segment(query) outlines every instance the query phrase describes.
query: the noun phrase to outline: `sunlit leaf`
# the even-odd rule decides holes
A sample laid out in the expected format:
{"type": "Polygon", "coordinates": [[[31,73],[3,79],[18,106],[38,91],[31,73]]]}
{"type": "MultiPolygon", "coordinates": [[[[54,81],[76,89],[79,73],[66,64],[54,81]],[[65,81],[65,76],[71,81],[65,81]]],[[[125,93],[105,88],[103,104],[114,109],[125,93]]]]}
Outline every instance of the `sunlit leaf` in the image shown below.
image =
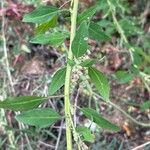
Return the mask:
{"type": "Polygon", "coordinates": [[[39,109],[34,109],[29,111],[23,112],[20,114],[16,116],[17,121],[30,125],[39,127],[44,128],[42,127],[47,127],[51,125],[57,121],[61,118],[59,114],[55,111],[53,109],[47,108],[37,108],[39,109]]]}
{"type": "Polygon", "coordinates": [[[50,84],[49,91],[50,95],[52,95],[56,93],[64,84],[65,82],[66,68],[61,68],[63,69],[60,69],[56,72],[52,78],[52,80],[50,84]]]}
{"type": "Polygon", "coordinates": [[[23,111],[32,109],[37,107],[42,103],[44,102],[44,98],[43,97],[33,96],[22,96],[18,97],[9,97],[5,100],[4,101],[0,101],[0,108],[9,109],[16,111],[23,111]]]}
{"type": "Polygon", "coordinates": [[[121,129],[119,127],[114,124],[113,124],[107,120],[105,119],[93,109],[89,108],[82,108],[81,110],[85,116],[95,123],[99,126],[105,129],[108,129],[114,131],[118,131],[121,129]]]}
{"type": "Polygon", "coordinates": [[[103,99],[107,101],[108,99],[109,101],[109,96],[110,88],[108,80],[105,75],[95,68],[91,67],[89,67],[88,72],[89,76],[91,80],[94,84],[96,88],[100,94],[103,98],[103,99]]]}

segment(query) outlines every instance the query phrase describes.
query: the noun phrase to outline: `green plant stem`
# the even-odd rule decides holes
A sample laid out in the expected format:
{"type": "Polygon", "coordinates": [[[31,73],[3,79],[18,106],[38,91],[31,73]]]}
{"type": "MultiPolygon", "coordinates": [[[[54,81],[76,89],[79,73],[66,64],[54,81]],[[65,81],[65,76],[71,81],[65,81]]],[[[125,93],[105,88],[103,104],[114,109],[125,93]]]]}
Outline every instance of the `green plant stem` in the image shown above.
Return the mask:
{"type": "MultiPolygon", "coordinates": [[[[116,104],[111,101],[106,101],[108,102],[103,101],[107,104],[109,104],[118,110],[123,114],[129,119],[136,124],[141,126],[144,127],[150,127],[150,123],[145,123],[138,121],[132,117],[126,112],[116,104]]],[[[96,97],[101,98],[101,96],[93,92],[93,93],[96,97]]]]}
{"type": "Polygon", "coordinates": [[[135,123],[141,126],[146,127],[150,127],[150,123],[146,123],[148,124],[138,121],[132,117],[121,108],[117,105],[110,101],[108,101],[108,105],[109,104],[118,110],[128,118],[135,123]]]}
{"type": "MultiPolygon", "coordinates": [[[[116,13],[115,6],[109,1],[111,0],[107,0],[107,2],[109,6],[111,14],[113,19],[114,25],[115,25],[117,30],[121,36],[121,37],[126,44],[129,44],[128,39],[126,37],[122,28],[118,22],[117,18],[116,17],[116,13]]],[[[129,50],[132,62],[134,61],[133,53],[131,53],[135,51],[134,48],[131,47],[129,50]]]]}
{"type": "MultiPolygon", "coordinates": [[[[66,138],[67,146],[67,150],[72,150],[72,138],[71,127],[70,120],[72,120],[71,116],[70,107],[70,81],[72,72],[72,68],[68,63],[67,66],[66,71],[65,86],[64,91],[65,107],[65,111],[66,127],[66,138]]],[[[72,0],[71,5],[71,24],[70,41],[70,45],[68,55],[68,59],[73,60],[73,56],[71,48],[72,42],[74,38],[76,30],[76,23],[78,7],[79,0],[72,0]]]]}
{"type": "MultiPolygon", "coordinates": [[[[106,104],[109,104],[118,110],[123,114],[129,119],[135,123],[141,126],[146,127],[150,127],[150,123],[145,123],[138,121],[132,117],[126,112],[116,104],[111,101],[106,101],[108,102],[104,101],[106,104]]],[[[93,95],[94,95],[98,98],[102,99],[102,97],[96,93],[92,91],[92,90],[87,80],[87,85],[88,89],[92,94],[93,95]]]]}
{"type": "MultiPolygon", "coordinates": [[[[109,7],[112,17],[115,27],[116,25],[116,30],[118,31],[121,36],[122,40],[123,38],[124,43],[128,44],[129,46],[129,42],[127,38],[124,33],[124,31],[118,22],[117,18],[116,17],[116,12],[115,7],[111,2],[110,0],[107,0],[107,2],[109,6],[109,7]]],[[[149,82],[148,84],[145,78],[145,74],[144,76],[140,71],[140,76],[141,76],[143,81],[145,85],[149,92],[150,91],[149,84],[148,86],[149,82]]],[[[135,52],[135,51],[134,47],[130,47],[129,50],[132,63],[133,61],[134,62],[133,52],[135,52]]],[[[149,62],[149,58],[145,55],[146,54],[142,52],[140,53],[146,60],[147,61],[149,62]]],[[[133,63],[134,67],[138,68],[134,63],[133,63]]]]}

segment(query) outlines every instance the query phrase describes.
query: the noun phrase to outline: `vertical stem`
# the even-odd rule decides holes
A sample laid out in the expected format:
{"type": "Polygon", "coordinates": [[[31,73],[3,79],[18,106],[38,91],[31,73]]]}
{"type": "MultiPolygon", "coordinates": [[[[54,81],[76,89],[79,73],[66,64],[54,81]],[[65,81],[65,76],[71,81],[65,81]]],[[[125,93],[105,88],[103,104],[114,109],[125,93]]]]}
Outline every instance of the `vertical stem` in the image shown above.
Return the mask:
{"type": "MultiPolygon", "coordinates": [[[[2,17],[1,32],[3,43],[3,50],[4,54],[3,59],[3,63],[4,67],[6,70],[7,75],[9,82],[11,90],[12,93],[13,91],[13,95],[15,91],[13,87],[13,83],[11,74],[10,69],[8,58],[7,50],[7,46],[5,32],[5,13],[2,13],[2,17]]],[[[9,144],[10,142],[10,147],[14,149],[15,148],[14,139],[15,141],[14,136],[14,135],[12,131],[6,131],[8,136],[9,144]]],[[[1,110],[0,113],[1,113],[0,116],[0,121],[1,119],[2,118],[4,122],[3,122],[6,126],[7,124],[6,115],[4,110],[1,110]]],[[[7,96],[7,92],[4,90],[3,91],[3,95],[2,93],[3,96],[2,96],[4,100],[7,96]]],[[[1,8],[3,9],[5,4],[5,0],[2,0],[1,3],[1,8]]],[[[3,88],[5,89],[6,88],[5,85],[6,84],[5,77],[4,78],[4,83],[3,88]]],[[[0,125],[2,123],[1,121],[0,125]]]]}
{"type": "MultiPolygon", "coordinates": [[[[111,2],[109,1],[111,0],[107,0],[108,5],[110,8],[111,13],[114,24],[116,27],[116,28],[121,36],[123,40],[126,44],[129,44],[128,40],[124,33],[124,31],[118,22],[118,21],[116,17],[116,12],[115,8],[111,2]]],[[[130,55],[132,63],[133,62],[134,62],[133,52],[135,51],[134,48],[131,47],[129,50],[130,55]]]]}
{"type": "MultiPolygon", "coordinates": [[[[64,94],[65,100],[65,111],[66,127],[66,138],[67,146],[67,150],[72,150],[72,136],[71,129],[70,120],[72,120],[71,116],[70,107],[70,87],[72,68],[68,63],[67,65],[66,73],[65,84],[64,94]]],[[[78,7],[79,0],[72,0],[71,4],[72,5],[70,6],[74,8],[71,8],[71,24],[70,41],[70,45],[68,55],[68,59],[73,60],[73,56],[71,48],[72,42],[74,38],[76,30],[76,23],[78,7]]]]}
{"type": "MultiPolygon", "coordinates": [[[[13,93],[14,95],[15,91],[13,86],[13,82],[11,74],[10,69],[8,58],[7,49],[6,43],[5,30],[5,17],[3,12],[2,14],[2,29],[1,27],[2,31],[2,35],[3,43],[4,59],[4,63],[6,67],[6,70],[8,78],[10,84],[11,90],[13,93]]],[[[1,8],[4,8],[4,2],[6,1],[2,0],[1,4],[1,8]]]]}

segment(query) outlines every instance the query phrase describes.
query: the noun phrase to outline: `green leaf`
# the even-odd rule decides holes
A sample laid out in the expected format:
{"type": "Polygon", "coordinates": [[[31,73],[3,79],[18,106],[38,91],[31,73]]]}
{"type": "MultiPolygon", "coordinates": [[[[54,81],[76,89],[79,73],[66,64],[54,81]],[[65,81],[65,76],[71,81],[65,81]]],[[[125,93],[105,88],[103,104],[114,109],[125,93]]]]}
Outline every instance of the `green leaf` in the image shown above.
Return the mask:
{"type": "Polygon", "coordinates": [[[150,74],[150,67],[148,66],[149,67],[144,67],[144,73],[149,74],[150,74]]]}
{"type": "Polygon", "coordinates": [[[89,28],[89,36],[95,40],[105,41],[110,40],[110,37],[104,33],[104,32],[101,28],[101,26],[96,23],[92,22],[91,21],[89,28]]]}
{"type": "Polygon", "coordinates": [[[131,73],[135,76],[137,76],[141,73],[140,72],[139,68],[134,65],[131,65],[129,69],[131,73]]]}
{"type": "Polygon", "coordinates": [[[97,3],[98,8],[101,12],[102,11],[104,16],[108,13],[109,9],[109,8],[108,4],[106,0],[98,0],[97,3]]]}
{"type": "Polygon", "coordinates": [[[49,21],[61,11],[61,9],[60,11],[57,7],[49,6],[41,6],[39,7],[35,10],[30,13],[29,13],[25,15],[24,14],[23,21],[23,22],[27,22],[38,23],[44,23],[49,21]]]}
{"type": "Polygon", "coordinates": [[[49,90],[50,95],[53,95],[54,94],[64,85],[65,81],[66,72],[66,68],[61,68],[63,69],[59,69],[54,75],[52,79],[52,81],[50,85],[49,90]]]}
{"type": "Polygon", "coordinates": [[[31,43],[40,44],[48,44],[56,46],[60,46],[68,36],[69,36],[67,32],[52,32],[54,33],[46,34],[40,34],[31,39],[30,43],[31,41],[31,43]]]}
{"type": "Polygon", "coordinates": [[[88,67],[92,66],[95,62],[95,61],[91,59],[88,59],[84,61],[79,64],[83,67],[88,67]]]}
{"type": "Polygon", "coordinates": [[[51,28],[52,28],[56,26],[58,17],[56,16],[54,16],[50,21],[40,24],[37,28],[36,26],[35,33],[36,34],[40,34],[44,33],[51,28]]]}
{"type": "Polygon", "coordinates": [[[144,110],[150,109],[150,100],[149,100],[145,102],[141,105],[141,111],[146,111],[144,110]]]}
{"type": "Polygon", "coordinates": [[[79,24],[83,21],[87,21],[88,20],[95,14],[97,10],[97,6],[93,6],[87,9],[78,16],[77,21],[79,24]]]}
{"type": "Polygon", "coordinates": [[[88,41],[88,27],[86,22],[84,20],[84,23],[83,21],[79,27],[78,32],[77,30],[76,34],[72,43],[72,51],[75,56],[76,58],[77,56],[77,58],[82,56],[83,55],[84,55],[88,48],[87,39],[88,41]]]}
{"type": "Polygon", "coordinates": [[[28,111],[24,112],[16,116],[17,121],[30,125],[39,127],[44,128],[42,127],[47,127],[51,125],[61,118],[59,114],[52,109],[48,108],[37,108],[39,109],[35,109],[28,111]]]}
{"type": "Polygon", "coordinates": [[[96,23],[103,29],[104,29],[106,35],[110,37],[114,36],[112,35],[116,32],[115,25],[113,24],[114,23],[105,19],[102,20],[96,23]]]}
{"type": "Polygon", "coordinates": [[[44,98],[36,96],[22,96],[18,97],[10,97],[3,101],[0,101],[0,108],[9,109],[16,111],[24,111],[32,109],[37,107],[42,103],[44,102],[44,98]]]}
{"type": "Polygon", "coordinates": [[[95,123],[99,126],[105,129],[107,129],[115,131],[119,131],[121,129],[107,120],[105,119],[93,109],[89,108],[82,108],[81,110],[85,116],[95,123]]]}
{"type": "Polygon", "coordinates": [[[104,100],[108,101],[109,100],[109,96],[110,88],[108,80],[103,73],[102,73],[98,70],[92,67],[89,67],[88,72],[89,76],[91,80],[94,84],[96,88],[100,94],[104,99],[104,100]]]}
{"type": "Polygon", "coordinates": [[[134,51],[132,52],[133,56],[133,64],[137,66],[138,66],[142,65],[143,61],[142,60],[141,54],[140,56],[137,52],[138,51],[134,51]]]}
{"type": "Polygon", "coordinates": [[[124,84],[129,82],[133,80],[134,76],[134,75],[128,72],[124,71],[120,71],[122,70],[119,71],[118,70],[115,74],[120,83],[124,84]]]}
{"type": "Polygon", "coordinates": [[[112,25],[112,22],[108,20],[104,19],[100,20],[97,24],[104,28],[108,27],[108,26],[112,25]]]}
{"type": "MultiPolygon", "coordinates": [[[[147,61],[148,63],[150,63],[150,58],[149,58],[149,54],[145,53],[144,50],[141,49],[140,47],[136,47],[135,46],[133,47],[134,48],[135,52],[132,54],[137,53],[139,55],[138,57],[140,57],[140,58],[138,58],[139,60],[136,60],[137,62],[134,63],[140,63],[142,61],[142,57],[141,56],[143,56],[144,59],[144,61],[147,61]],[[138,61],[140,61],[138,62],[138,61]]],[[[135,57],[137,57],[137,56],[134,57],[134,59],[137,59],[137,58],[135,58],[135,57]]],[[[131,47],[131,46],[130,46],[131,47]]],[[[135,61],[135,60],[134,60],[135,61]]]]}
{"type": "Polygon", "coordinates": [[[133,19],[132,21],[128,18],[124,18],[120,20],[119,23],[123,30],[126,36],[136,35],[138,30],[137,26],[136,28],[134,21],[133,23],[133,19]]]}
{"type": "MultiPolygon", "coordinates": [[[[143,43],[142,47],[145,49],[150,49],[150,44],[149,40],[150,42],[150,38],[149,34],[147,34],[143,36],[143,43]]],[[[149,60],[150,62],[150,59],[149,60]]]]}
{"type": "Polygon", "coordinates": [[[91,133],[90,129],[86,128],[88,127],[83,127],[80,126],[76,127],[76,132],[80,133],[78,134],[82,136],[81,137],[82,141],[92,142],[92,144],[95,140],[95,136],[91,133]]]}

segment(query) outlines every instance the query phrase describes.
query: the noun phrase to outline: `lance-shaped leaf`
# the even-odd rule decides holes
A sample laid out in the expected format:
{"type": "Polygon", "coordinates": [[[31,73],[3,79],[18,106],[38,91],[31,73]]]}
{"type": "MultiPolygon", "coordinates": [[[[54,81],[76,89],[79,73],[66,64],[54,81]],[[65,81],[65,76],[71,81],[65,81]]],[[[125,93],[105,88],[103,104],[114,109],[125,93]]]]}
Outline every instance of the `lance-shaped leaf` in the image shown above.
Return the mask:
{"type": "Polygon", "coordinates": [[[55,111],[53,109],[47,108],[37,108],[39,109],[34,109],[29,111],[23,112],[20,114],[16,116],[17,121],[30,125],[39,127],[44,128],[42,127],[47,127],[51,125],[61,118],[59,114],[55,111]]]}
{"type": "Polygon", "coordinates": [[[54,75],[52,78],[52,80],[50,84],[49,91],[50,95],[53,95],[54,94],[64,85],[65,81],[66,72],[66,68],[61,68],[63,69],[58,70],[54,75]]]}
{"type": "Polygon", "coordinates": [[[87,39],[88,41],[88,27],[86,22],[84,22],[86,21],[82,22],[80,26],[79,27],[79,28],[76,33],[76,34],[72,43],[72,51],[75,56],[76,58],[77,56],[77,58],[82,56],[83,55],[84,55],[88,48],[87,39]]]}
{"type": "Polygon", "coordinates": [[[82,108],[81,110],[85,116],[95,123],[99,126],[105,129],[111,130],[114,131],[118,131],[121,129],[119,127],[114,124],[113,124],[107,120],[105,119],[93,109],[89,108],[82,108]]]}
{"type": "Polygon", "coordinates": [[[32,109],[37,107],[42,103],[45,101],[44,98],[36,96],[21,96],[19,97],[9,97],[5,100],[4,101],[0,101],[0,108],[9,109],[16,111],[24,111],[32,109]]]}
{"type": "Polygon", "coordinates": [[[41,6],[39,7],[30,13],[29,13],[25,15],[24,14],[23,21],[23,22],[27,22],[38,23],[42,23],[50,21],[53,17],[57,15],[61,10],[60,11],[57,7],[49,6],[41,6]]]}
{"type": "Polygon", "coordinates": [[[97,10],[97,6],[93,6],[87,9],[78,16],[77,21],[79,23],[83,22],[81,21],[86,21],[90,19],[96,12],[97,10]]]}
{"type": "Polygon", "coordinates": [[[110,40],[110,37],[104,33],[104,32],[101,28],[101,26],[96,23],[92,22],[91,21],[89,28],[89,34],[90,38],[94,39],[95,40],[105,41],[110,40]]]}
{"type": "Polygon", "coordinates": [[[51,28],[53,28],[57,25],[57,21],[58,17],[56,16],[54,16],[50,21],[40,24],[37,28],[36,26],[35,33],[36,34],[40,34],[44,33],[51,28]]]}
{"type": "Polygon", "coordinates": [[[110,88],[108,80],[105,76],[105,75],[95,68],[91,67],[89,67],[88,72],[89,76],[91,80],[94,84],[96,88],[99,92],[100,94],[103,98],[103,99],[107,101],[108,99],[109,101],[109,96],[110,88]]]}
{"type": "Polygon", "coordinates": [[[31,43],[42,44],[48,44],[56,46],[60,46],[68,36],[69,36],[67,32],[52,32],[54,33],[46,34],[40,34],[31,39],[30,43],[31,41],[31,43]]]}

